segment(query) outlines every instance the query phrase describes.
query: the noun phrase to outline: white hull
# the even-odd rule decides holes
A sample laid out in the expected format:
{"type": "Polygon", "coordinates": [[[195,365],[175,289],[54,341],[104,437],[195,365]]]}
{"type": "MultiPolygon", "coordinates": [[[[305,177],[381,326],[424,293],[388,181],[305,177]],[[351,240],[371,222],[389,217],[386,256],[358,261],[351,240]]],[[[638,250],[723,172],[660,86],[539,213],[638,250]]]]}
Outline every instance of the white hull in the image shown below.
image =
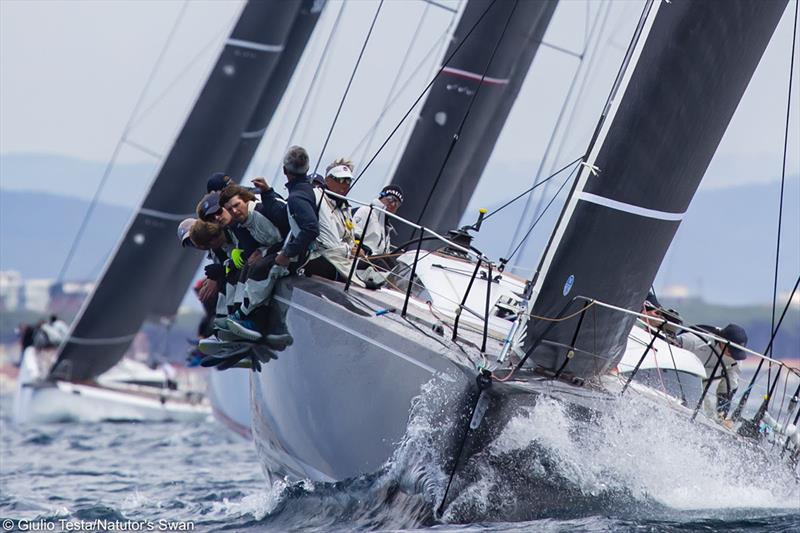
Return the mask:
{"type": "Polygon", "coordinates": [[[133,385],[105,386],[94,384],[59,381],[42,381],[34,348],[28,348],[24,355],[18,380],[14,404],[14,420],[18,423],[43,423],[73,421],[89,422],[110,421],[191,421],[205,418],[211,413],[207,401],[195,399],[191,401],[182,393],[165,389],[161,393],[148,390],[153,388],[133,385]]]}

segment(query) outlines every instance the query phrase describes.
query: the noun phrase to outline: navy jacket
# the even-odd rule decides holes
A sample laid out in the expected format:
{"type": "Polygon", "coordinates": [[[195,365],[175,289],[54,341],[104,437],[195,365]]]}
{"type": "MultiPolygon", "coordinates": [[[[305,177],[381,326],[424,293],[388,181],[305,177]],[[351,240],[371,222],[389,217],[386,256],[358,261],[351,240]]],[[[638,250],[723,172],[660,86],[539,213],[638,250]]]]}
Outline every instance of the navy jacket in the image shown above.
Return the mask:
{"type": "Polygon", "coordinates": [[[283,247],[283,254],[289,258],[300,257],[305,255],[309,247],[319,235],[318,217],[316,206],[316,200],[311,183],[306,179],[293,179],[286,184],[289,194],[287,200],[288,214],[294,221],[298,229],[297,233],[290,236],[288,243],[283,247]]]}
{"type": "Polygon", "coordinates": [[[275,225],[284,239],[289,233],[290,229],[287,210],[287,201],[272,188],[268,193],[261,192],[261,201],[256,207],[257,210],[275,225]]]}

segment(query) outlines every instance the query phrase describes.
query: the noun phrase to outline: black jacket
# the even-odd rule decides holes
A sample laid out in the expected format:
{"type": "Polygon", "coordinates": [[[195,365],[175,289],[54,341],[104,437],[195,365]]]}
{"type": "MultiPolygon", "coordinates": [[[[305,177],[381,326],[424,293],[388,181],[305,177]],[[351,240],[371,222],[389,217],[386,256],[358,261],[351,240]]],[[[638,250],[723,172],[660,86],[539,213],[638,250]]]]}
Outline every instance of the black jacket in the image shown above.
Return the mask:
{"type": "Polygon", "coordinates": [[[295,179],[288,182],[287,187],[289,194],[287,200],[288,214],[294,221],[299,230],[296,234],[291,236],[288,243],[283,247],[283,254],[290,258],[301,257],[305,255],[309,247],[319,235],[318,217],[316,206],[316,200],[311,183],[306,179],[295,179]]]}

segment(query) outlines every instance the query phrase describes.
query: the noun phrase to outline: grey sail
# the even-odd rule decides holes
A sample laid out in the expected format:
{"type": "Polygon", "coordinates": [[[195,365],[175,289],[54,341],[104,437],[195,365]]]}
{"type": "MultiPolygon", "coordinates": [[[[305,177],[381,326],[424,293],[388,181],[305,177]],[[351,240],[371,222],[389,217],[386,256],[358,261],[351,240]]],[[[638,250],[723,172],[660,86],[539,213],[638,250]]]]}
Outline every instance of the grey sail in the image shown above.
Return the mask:
{"type": "MultiPolygon", "coordinates": [[[[241,132],[238,144],[228,163],[214,170],[227,172],[235,181],[241,181],[260,142],[277,109],[300,59],[317,24],[326,0],[302,0],[299,10],[291,26],[283,49],[245,129],[241,132]]],[[[156,299],[150,313],[153,318],[174,317],[190,283],[204,258],[196,253],[184,253],[172,274],[164,276],[165,285],[160,292],[161,297],[156,299]]],[[[193,191],[198,196],[205,188],[199,188],[193,191]]],[[[287,3],[286,9],[294,9],[291,3],[287,3]]]]}
{"type": "Polygon", "coordinates": [[[167,279],[191,251],[183,251],[176,245],[174,229],[178,221],[192,214],[210,173],[226,166],[235,152],[274,69],[300,7],[300,0],[259,1],[246,4],[190,114],[145,198],[135,214],[99,280],[95,290],[80,311],[50,373],[53,378],[76,380],[89,379],[106,371],[120,360],[144,321],[171,288],[182,295],[194,272],[187,271],[163,284],[157,281],[167,279]]]}
{"type": "MultiPolygon", "coordinates": [[[[449,230],[458,223],[470,199],[512,106],[557,4],[557,0],[513,1],[469,0],[460,19],[445,57],[449,57],[471,29],[476,28],[448,64],[431,88],[403,155],[391,181],[414,194],[407,194],[399,214],[405,218],[439,230],[449,230]],[[438,182],[437,177],[461,122],[480,83],[485,70],[485,76],[461,135],[438,182]],[[430,196],[436,199],[435,206],[428,205],[430,196]],[[484,18],[475,26],[485,11],[484,18]]],[[[405,240],[411,233],[403,229],[397,241],[405,240]]]]}
{"type": "MultiPolygon", "coordinates": [[[[582,296],[638,312],[697,188],[786,6],[786,0],[737,0],[726,2],[676,0],[652,3],[640,24],[641,35],[629,54],[629,68],[622,70],[588,152],[586,166],[582,167],[533,279],[532,318],[527,330],[526,352],[537,367],[552,371],[562,370],[583,379],[613,368],[622,355],[634,318],[596,306],[588,308],[582,321],[580,312],[586,302],[575,297],[582,296]],[[548,319],[572,316],[559,322],[548,319]]],[[[697,260],[715,262],[721,253],[711,251],[697,260]]]]}

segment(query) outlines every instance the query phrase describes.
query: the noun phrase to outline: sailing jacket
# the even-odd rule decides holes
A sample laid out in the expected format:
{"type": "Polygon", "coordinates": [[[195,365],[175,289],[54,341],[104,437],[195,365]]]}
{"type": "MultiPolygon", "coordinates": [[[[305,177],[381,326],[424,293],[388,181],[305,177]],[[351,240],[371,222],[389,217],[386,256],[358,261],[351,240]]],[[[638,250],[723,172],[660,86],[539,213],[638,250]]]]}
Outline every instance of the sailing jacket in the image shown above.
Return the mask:
{"type": "MultiPolygon", "coordinates": [[[[381,255],[390,253],[391,249],[390,235],[389,234],[392,230],[392,226],[388,224],[387,216],[384,212],[373,209],[372,214],[369,215],[370,210],[369,206],[362,206],[358,208],[353,216],[353,222],[355,226],[355,234],[361,236],[362,244],[370,255],[381,255]],[[368,215],[369,216],[369,225],[365,227],[368,215]]],[[[385,209],[385,205],[378,199],[372,201],[372,205],[380,209],[385,209]]]]}
{"type": "MultiPolygon", "coordinates": [[[[711,377],[711,373],[716,365],[718,358],[711,344],[716,341],[707,341],[691,332],[687,332],[677,336],[677,345],[680,347],[690,351],[696,355],[704,366],[706,370],[707,377],[711,377]]],[[[738,389],[741,374],[741,370],[736,360],[726,355],[722,359],[728,379],[725,379],[725,374],[718,368],[713,380],[720,380],[717,390],[717,394],[726,394],[729,392],[728,385],[730,381],[730,391],[732,392],[738,389]]]]}
{"type": "Polygon", "coordinates": [[[289,234],[290,229],[289,225],[286,200],[273,189],[269,191],[260,193],[261,201],[256,207],[259,212],[268,219],[279,231],[283,239],[289,234]]]}
{"type": "Polygon", "coordinates": [[[353,223],[349,205],[346,201],[327,196],[320,202],[323,193],[323,189],[314,189],[315,198],[319,206],[319,235],[316,240],[316,247],[317,255],[323,255],[327,257],[335,256],[348,258],[354,245],[353,223]]]}
{"type": "Polygon", "coordinates": [[[290,227],[290,235],[281,252],[289,258],[303,257],[319,234],[319,227],[315,197],[312,185],[308,179],[294,179],[287,183],[288,194],[287,203],[288,220],[290,227]]]}
{"type": "Polygon", "coordinates": [[[240,225],[248,231],[260,246],[270,247],[277,243],[282,241],[281,233],[273,223],[257,209],[258,204],[253,200],[248,203],[248,214],[246,218],[240,225]]]}

